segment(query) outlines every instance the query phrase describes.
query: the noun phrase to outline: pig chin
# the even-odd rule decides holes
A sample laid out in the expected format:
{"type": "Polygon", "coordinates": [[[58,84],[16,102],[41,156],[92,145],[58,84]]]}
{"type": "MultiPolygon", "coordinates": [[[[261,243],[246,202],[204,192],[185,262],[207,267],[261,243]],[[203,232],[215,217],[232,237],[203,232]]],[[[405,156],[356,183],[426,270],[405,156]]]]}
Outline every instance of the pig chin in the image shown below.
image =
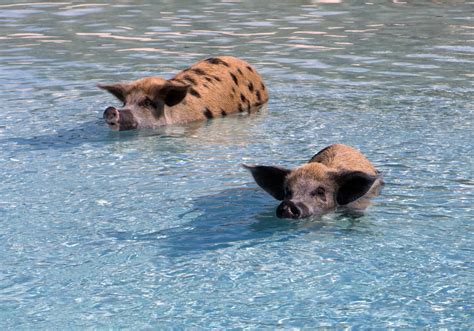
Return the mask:
{"type": "Polygon", "coordinates": [[[104,119],[111,130],[120,131],[130,130],[138,128],[138,124],[133,115],[131,111],[126,109],[120,111],[113,107],[108,107],[105,111],[103,115],[104,119]]]}

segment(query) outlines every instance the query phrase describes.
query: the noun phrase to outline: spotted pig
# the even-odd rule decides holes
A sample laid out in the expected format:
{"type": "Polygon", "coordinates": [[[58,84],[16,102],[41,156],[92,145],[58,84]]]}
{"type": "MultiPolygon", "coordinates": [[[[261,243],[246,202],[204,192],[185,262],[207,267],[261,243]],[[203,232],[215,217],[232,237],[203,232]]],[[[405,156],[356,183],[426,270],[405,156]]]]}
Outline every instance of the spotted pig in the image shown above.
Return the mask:
{"type": "Polygon", "coordinates": [[[252,174],[257,184],[276,199],[282,201],[275,212],[279,218],[302,218],[314,215],[320,215],[341,206],[354,209],[360,211],[366,208],[368,204],[368,199],[378,194],[383,183],[382,176],[366,158],[357,150],[349,146],[341,144],[335,144],[325,148],[311,158],[310,162],[292,170],[279,167],[265,166],[252,166],[244,165],[252,174]]]}
{"type": "Polygon", "coordinates": [[[152,128],[160,126],[215,118],[238,112],[254,112],[261,108],[268,100],[268,94],[262,78],[250,64],[240,59],[229,56],[220,56],[206,59],[198,62],[168,80],[160,77],[147,77],[132,82],[111,84],[98,84],[99,87],[109,92],[119,99],[123,104],[123,108],[108,107],[102,115],[110,128],[114,130],[127,130],[143,128],[152,128]]]}

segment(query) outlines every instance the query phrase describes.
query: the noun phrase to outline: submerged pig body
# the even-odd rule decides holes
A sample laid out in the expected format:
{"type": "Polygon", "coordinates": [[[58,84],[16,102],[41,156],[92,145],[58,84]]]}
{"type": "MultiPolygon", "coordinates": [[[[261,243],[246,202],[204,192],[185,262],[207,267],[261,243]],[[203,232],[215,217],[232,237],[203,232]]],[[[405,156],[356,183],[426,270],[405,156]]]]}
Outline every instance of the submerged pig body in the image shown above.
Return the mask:
{"type": "Polygon", "coordinates": [[[359,210],[365,209],[368,204],[368,199],[378,194],[383,181],[381,176],[368,159],[357,150],[349,146],[341,144],[335,144],[325,148],[311,158],[308,163],[291,170],[279,167],[265,166],[245,166],[252,174],[257,184],[274,197],[282,202],[277,209],[277,217],[300,218],[322,214],[341,206],[359,210]]]}
{"type": "Polygon", "coordinates": [[[98,85],[116,96],[124,105],[121,110],[110,106],[104,113],[104,118],[111,129],[118,130],[125,130],[143,128],[151,128],[166,125],[184,123],[226,116],[233,113],[242,112],[250,113],[256,111],[268,101],[268,93],[261,77],[252,66],[245,61],[234,57],[223,56],[203,60],[180,72],[172,78],[168,80],[158,77],[147,77],[133,82],[103,85],[98,85]]]}

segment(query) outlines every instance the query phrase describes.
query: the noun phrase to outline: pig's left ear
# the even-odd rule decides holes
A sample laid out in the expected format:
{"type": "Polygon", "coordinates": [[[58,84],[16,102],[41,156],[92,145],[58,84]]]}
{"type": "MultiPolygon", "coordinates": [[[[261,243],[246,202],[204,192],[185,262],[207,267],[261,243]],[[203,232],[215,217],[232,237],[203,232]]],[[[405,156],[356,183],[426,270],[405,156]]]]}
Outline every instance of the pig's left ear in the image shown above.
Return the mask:
{"type": "Polygon", "coordinates": [[[107,91],[112,94],[121,101],[125,102],[126,97],[129,92],[129,85],[125,83],[119,83],[115,84],[99,84],[96,86],[107,91]]]}
{"type": "Polygon", "coordinates": [[[265,166],[250,166],[244,164],[243,167],[249,170],[257,184],[268,193],[278,200],[283,200],[285,195],[284,192],[284,182],[287,175],[292,171],[281,167],[265,166]]]}
{"type": "Polygon", "coordinates": [[[174,81],[168,80],[164,86],[159,90],[159,94],[163,99],[167,106],[171,107],[181,102],[186,96],[190,85],[179,83],[174,81]]]}
{"type": "Polygon", "coordinates": [[[357,171],[350,171],[348,172],[344,171],[333,174],[335,180],[338,187],[336,194],[336,200],[339,205],[346,205],[360,198],[366,194],[370,189],[378,177],[367,174],[363,172],[357,171]]]}

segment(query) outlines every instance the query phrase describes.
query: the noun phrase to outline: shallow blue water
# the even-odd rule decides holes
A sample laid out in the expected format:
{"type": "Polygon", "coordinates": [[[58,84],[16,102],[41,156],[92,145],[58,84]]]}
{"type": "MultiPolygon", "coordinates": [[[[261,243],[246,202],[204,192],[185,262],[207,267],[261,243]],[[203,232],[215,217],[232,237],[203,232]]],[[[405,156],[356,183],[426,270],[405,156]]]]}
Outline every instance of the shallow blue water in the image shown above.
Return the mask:
{"type": "Polygon", "coordinates": [[[316,1],[280,1],[273,3],[190,1],[133,4],[117,2],[73,2],[26,4],[4,2],[0,3],[0,146],[0,329],[59,328],[220,328],[389,327],[444,327],[465,329],[474,327],[473,279],[473,160],[474,30],[472,2],[434,3],[323,3],[316,1]],[[240,56],[254,64],[263,75],[271,94],[268,109],[252,116],[238,116],[185,126],[123,133],[110,132],[100,119],[104,108],[117,102],[95,87],[96,83],[135,79],[147,75],[169,76],[199,59],[219,53],[240,56]],[[256,187],[240,163],[300,165],[326,145],[338,142],[358,147],[385,175],[385,189],[361,219],[335,214],[299,222],[278,219],[273,215],[277,202],[256,187]]]}

